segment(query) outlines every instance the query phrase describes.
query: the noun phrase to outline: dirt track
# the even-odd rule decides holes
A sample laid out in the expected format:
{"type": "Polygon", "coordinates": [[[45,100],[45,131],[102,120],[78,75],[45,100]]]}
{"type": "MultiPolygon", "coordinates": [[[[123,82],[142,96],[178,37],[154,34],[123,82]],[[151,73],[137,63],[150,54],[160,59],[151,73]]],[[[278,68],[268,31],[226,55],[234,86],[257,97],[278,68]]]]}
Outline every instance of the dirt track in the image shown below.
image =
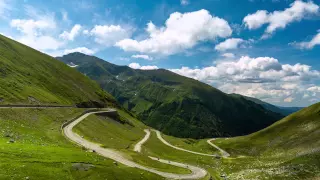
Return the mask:
{"type": "Polygon", "coordinates": [[[207,143],[220,151],[223,157],[229,157],[230,155],[230,154],[216,145],[211,142],[211,141],[216,140],[214,138],[212,139],[207,140],[207,143]]]}
{"type": "MultiPolygon", "coordinates": [[[[90,142],[81,137],[77,134],[72,131],[73,127],[75,126],[88,116],[92,114],[111,112],[114,112],[115,110],[110,109],[104,111],[94,112],[90,112],[83,115],[64,127],[63,129],[64,135],[72,141],[76,143],[81,146],[94,151],[100,155],[118,162],[127,166],[141,169],[149,172],[154,173],[166,178],[175,179],[199,179],[205,177],[207,173],[204,169],[186,164],[160,159],[153,157],[149,157],[153,160],[156,160],[160,162],[180,167],[186,168],[192,171],[192,174],[176,174],[164,172],[159,171],[152,168],[146,167],[138,164],[125,158],[122,154],[114,150],[103,148],[98,144],[90,142]]],[[[137,144],[140,144],[140,149],[138,146],[137,150],[141,149],[141,145],[148,140],[150,135],[146,134],[146,136],[137,144]]]]}
{"type": "Polygon", "coordinates": [[[178,150],[183,151],[194,154],[205,156],[210,156],[215,157],[218,155],[213,154],[209,154],[197,152],[188,150],[178,147],[175,146],[171,144],[162,138],[160,131],[156,130],[153,130],[156,132],[157,136],[158,139],[166,145],[173,148],[178,150]]]}

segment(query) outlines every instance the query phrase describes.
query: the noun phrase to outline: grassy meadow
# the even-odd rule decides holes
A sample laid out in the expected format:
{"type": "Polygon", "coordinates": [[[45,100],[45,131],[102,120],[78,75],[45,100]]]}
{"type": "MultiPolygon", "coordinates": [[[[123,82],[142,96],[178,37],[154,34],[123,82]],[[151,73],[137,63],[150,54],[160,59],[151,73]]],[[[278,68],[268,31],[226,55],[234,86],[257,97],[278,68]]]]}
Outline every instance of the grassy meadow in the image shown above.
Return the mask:
{"type": "Polygon", "coordinates": [[[64,121],[69,120],[80,114],[84,110],[69,108],[62,109],[0,109],[0,179],[59,179],[63,180],[70,179],[126,179],[130,176],[130,179],[162,179],[161,177],[147,172],[132,168],[119,164],[115,165],[112,160],[107,159],[80,147],[67,140],[63,135],[60,128],[64,121]]]}

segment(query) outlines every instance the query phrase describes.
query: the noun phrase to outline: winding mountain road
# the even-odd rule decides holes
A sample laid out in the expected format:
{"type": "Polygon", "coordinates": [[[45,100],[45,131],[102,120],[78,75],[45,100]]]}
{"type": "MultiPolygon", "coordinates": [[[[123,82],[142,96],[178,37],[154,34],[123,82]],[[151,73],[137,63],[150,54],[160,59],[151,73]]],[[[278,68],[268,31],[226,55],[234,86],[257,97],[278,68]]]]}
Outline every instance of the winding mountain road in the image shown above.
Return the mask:
{"type": "Polygon", "coordinates": [[[54,108],[79,108],[75,106],[61,105],[20,105],[14,104],[16,105],[0,105],[0,109],[11,109],[9,108],[16,109],[20,108],[23,109],[37,109],[54,108]]]}
{"type": "MultiPolygon", "coordinates": [[[[161,176],[166,178],[173,179],[199,179],[205,177],[207,173],[207,171],[201,168],[181,163],[160,159],[153,157],[149,157],[153,160],[159,161],[159,162],[168,164],[188,169],[193,172],[190,174],[178,174],[163,172],[147,167],[140,165],[132,161],[127,159],[120,153],[114,150],[103,148],[98,144],[88,141],[81,137],[77,134],[72,131],[73,127],[75,126],[87,117],[92,114],[104,113],[108,112],[112,112],[116,111],[112,109],[107,109],[109,110],[94,112],[89,112],[79,117],[75,120],[68,124],[64,126],[63,131],[64,134],[67,138],[81,146],[94,151],[98,154],[107,158],[111,159],[127,166],[141,169],[161,176]]],[[[145,131],[146,135],[138,144],[134,149],[141,152],[141,145],[148,140],[150,135],[150,131],[145,131]]]]}
{"type": "Polygon", "coordinates": [[[146,133],[145,137],[134,146],[134,150],[135,152],[139,152],[140,154],[141,150],[141,146],[149,139],[150,135],[151,134],[149,129],[145,129],[144,132],[146,132],[146,133]]]}
{"type": "MultiPolygon", "coordinates": [[[[156,130],[152,130],[156,132],[157,136],[157,138],[161,141],[166,145],[175,149],[182,151],[188,152],[194,154],[206,156],[210,156],[215,157],[218,155],[213,154],[209,154],[197,152],[188,150],[178,147],[175,146],[171,144],[164,139],[163,138],[161,135],[160,131],[156,130]]],[[[211,142],[215,138],[207,140],[207,143],[220,151],[223,157],[228,157],[231,155],[225,151],[217,146],[211,142]]]]}
{"type": "Polygon", "coordinates": [[[207,143],[215,148],[221,152],[223,158],[224,157],[229,157],[230,155],[230,154],[216,145],[211,142],[212,141],[216,139],[213,138],[208,140],[207,139],[207,143]]]}
{"type": "MultiPolygon", "coordinates": [[[[87,117],[92,114],[105,113],[109,112],[113,113],[117,110],[110,109],[106,109],[108,110],[103,110],[91,112],[88,112],[77,118],[73,121],[62,126],[64,135],[69,139],[79,145],[96,152],[100,155],[110,159],[114,160],[127,166],[141,169],[161,176],[166,178],[175,179],[199,179],[204,177],[207,175],[207,171],[201,168],[194,166],[177,162],[166,160],[161,159],[154,157],[148,156],[153,160],[158,161],[162,163],[173,165],[179,167],[185,168],[191,170],[192,174],[178,174],[163,172],[147,167],[138,164],[125,158],[122,154],[114,150],[103,148],[98,144],[88,141],[81,137],[77,134],[72,131],[73,127],[75,126],[87,117]]],[[[75,108],[74,106],[54,105],[0,105],[0,109],[15,108],[75,108]]],[[[162,138],[161,134],[158,130],[153,130],[157,133],[157,138],[163,143],[168,146],[178,150],[188,152],[194,154],[206,156],[216,156],[216,155],[197,152],[188,150],[172,145],[162,138]]],[[[150,135],[150,130],[145,129],[146,134],[144,138],[135,145],[134,151],[141,152],[141,146],[149,139],[150,135]]],[[[219,150],[222,154],[223,157],[228,157],[231,155],[225,151],[212,143],[211,141],[215,139],[208,139],[207,143],[219,150]]]]}
{"type": "Polygon", "coordinates": [[[158,139],[166,145],[170,147],[178,150],[183,151],[190,153],[199,155],[206,156],[216,157],[218,155],[213,154],[209,154],[197,152],[189,150],[184,149],[173,145],[168,142],[164,139],[163,138],[161,135],[160,131],[156,130],[152,130],[155,131],[158,139]]]}

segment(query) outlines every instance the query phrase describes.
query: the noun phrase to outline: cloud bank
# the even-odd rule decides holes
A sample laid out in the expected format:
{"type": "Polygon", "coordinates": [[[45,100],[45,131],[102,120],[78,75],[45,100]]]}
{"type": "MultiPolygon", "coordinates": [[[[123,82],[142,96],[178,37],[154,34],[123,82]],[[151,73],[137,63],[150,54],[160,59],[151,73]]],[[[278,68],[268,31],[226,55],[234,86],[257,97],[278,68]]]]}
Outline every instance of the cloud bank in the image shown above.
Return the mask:
{"type": "Polygon", "coordinates": [[[227,21],[218,17],[213,16],[205,9],[197,11],[186,13],[182,13],[176,12],[171,14],[169,18],[166,21],[164,26],[158,27],[151,22],[148,23],[146,30],[149,36],[149,37],[143,40],[127,39],[123,39],[114,45],[126,51],[130,51],[143,53],[167,55],[171,55],[193,47],[200,42],[208,41],[212,41],[218,38],[226,38],[232,34],[232,30],[227,21]]]}

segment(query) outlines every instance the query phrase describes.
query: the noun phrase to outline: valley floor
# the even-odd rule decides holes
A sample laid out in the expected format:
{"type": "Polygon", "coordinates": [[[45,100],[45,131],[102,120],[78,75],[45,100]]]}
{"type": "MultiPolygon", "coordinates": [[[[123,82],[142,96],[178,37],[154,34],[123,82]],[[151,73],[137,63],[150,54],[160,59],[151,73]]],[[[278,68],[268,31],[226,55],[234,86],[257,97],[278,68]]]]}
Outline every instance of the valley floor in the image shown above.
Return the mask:
{"type": "MultiPolygon", "coordinates": [[[[69,142],[61,132],[61,126],[65,121],[78,117],[83,113],[83,109],[70,108],[34,109],[11,109],[0,109],[0,179],[129,179],[162,179],[169,175],[176,175],[171,178],[230,179],[316,179],[320,176],[319,151],[317,151],[296,157],[286,154],[269,154],[255,155],[243,153],[243,148],[230,147],[230,142],[235,142],[231,139],[200,140],[177,138],[164,135],[157,131],[148,131],[149,128],[125,112],[119,111],[119,119],[113,119],[104,114],[92,114],[69,126],[69,132],[77,137],[86,141],[97,148],[106,149],[124,158],[121,160],[113,158],[104,158],[98,154],[104,154],[95,149],[96,153],[90,152],[91,147],[81,147],[69,142]],[[149,157],[155,157],[152,161],[149,157]]],[[[256,147],[246,147],[254,152],[256,147]]]]}
{"type": "MultiPolygon", "coordinates": [[[[67,137],[74,142],[82,146],[99,154],[104,157],[111,159],[124,165],[144,170],[161,176],[165,178],[174,179],[198,179],[202,178],[206,176],[207,172],[203,169],[193,166],[176,162],[169,161],[149,156],[152,160],[162,163],[171,165],[187,169],[188,169],[192,172],[189,174],[177,174],[165,172],[160,171],[149,167],[143,166],[132,161],[127,158],[120,153],[111,149],[104,148],[97,144],[89,141],[76,134],[72,130],[74,126],[75,126],[88,116],[92,114],[111,113],[115,112],[115,110],[110,109],[104,111],[92,112],[85,114],[69,124],[64,127],[63,131],[66,137],[67,137]]],[[[150,134],[149,130],[145,130],[146,134],[145,138],[144,138],[135,145],[135,151],[139,152],[141,150],[141,146],[144,142],[148,140],[150,134]]]]}

